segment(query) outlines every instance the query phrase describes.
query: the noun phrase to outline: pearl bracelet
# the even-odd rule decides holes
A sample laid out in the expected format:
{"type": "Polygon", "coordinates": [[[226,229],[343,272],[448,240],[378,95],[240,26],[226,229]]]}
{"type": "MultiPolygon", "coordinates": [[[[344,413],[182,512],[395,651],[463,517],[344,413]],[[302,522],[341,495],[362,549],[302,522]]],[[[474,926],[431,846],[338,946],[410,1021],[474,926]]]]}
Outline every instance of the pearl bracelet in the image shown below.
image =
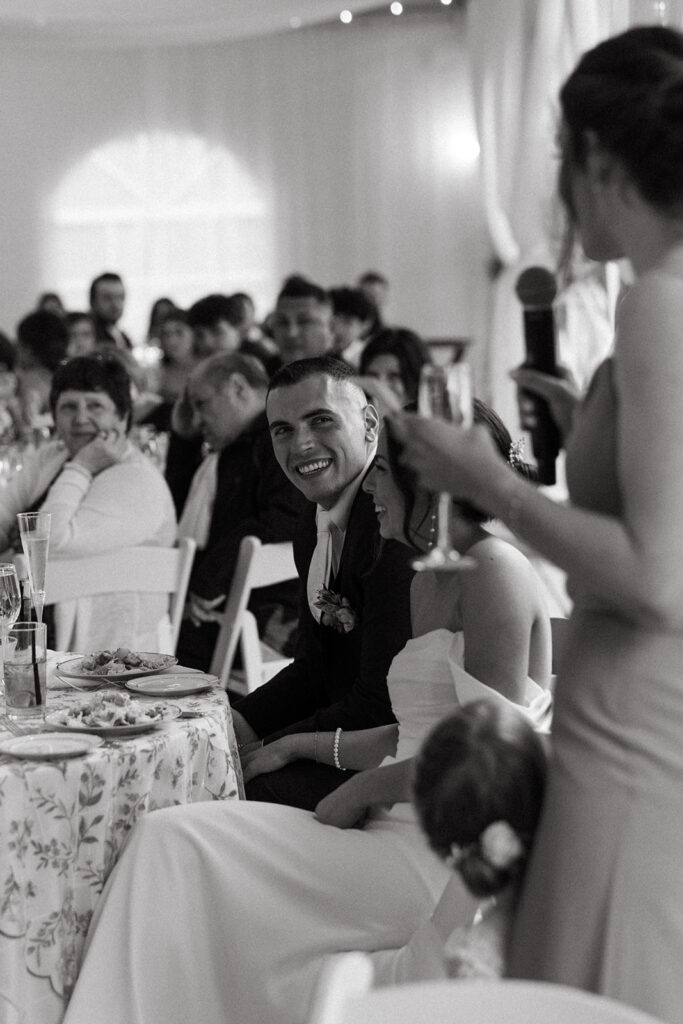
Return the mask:
{"type": "Polygon", "coordinates": [[[339,758],[339,751],[340,739],[342,732],[342,728],[338,727],[335,732],[333,747],[333,754],[334,766],[341,771],[347,771],[341,764],[339,758]]]}

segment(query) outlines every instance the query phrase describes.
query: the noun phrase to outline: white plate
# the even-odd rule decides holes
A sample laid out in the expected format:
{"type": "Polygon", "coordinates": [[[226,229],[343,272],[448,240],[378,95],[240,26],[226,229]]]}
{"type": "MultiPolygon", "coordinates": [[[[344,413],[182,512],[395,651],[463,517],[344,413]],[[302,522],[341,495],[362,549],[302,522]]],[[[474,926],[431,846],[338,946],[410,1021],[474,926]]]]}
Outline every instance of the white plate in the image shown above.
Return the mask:
{"type": "Polygon", "coordinates": [[[147,696],[160,697],[181,697],[203,692],[208,690],[218,683],[218,678],[214,676],[195,673],[175,674],[156,675],[150,678],[140,678],[128,681],[125,685],[127,690],[147,696]]]}
{"type": "Polygon", "coordinates": [[[100,683],[108,681],[121,682],[137,677],[152,675],[166,671],[177,663],[177,657],[146,652],[133,652],[145,658],[156,658],[161,659],[157,667],[144,669],[135,668],[119,673],[109,674],[84,671],[80,668],[84,656],[76,657],[57,664],[57,672],[61,677],[82,680],[92,680],[100,683]]]}
{"type": "Polygon", "coordinates": [[[100,736],[87,734],[80,736],[71,735],[59,732],[30,735],[13,737],[0,742],[0,754],[4,754],[19,758],[34,760],[56,760],[78,756],[89,753],[93,749],[102,745],[103,740],[100,736]]]}
{"type": "Polygon", "coordinates": [[[83,734],[92,734],[96,736],[112,738],[133,736],[153,730],[164,724],[175,720],[180,717],[181,711],[180,707],[168,705],[165,710],[163,718],[132,724],[117,726],[108,726],[100,727],[83,725],[76,722],[68,725],[63,725],[56,718],[60,712],[53,712],[45,717],[46,723],[56,732],[63,732],[83,734]]]}

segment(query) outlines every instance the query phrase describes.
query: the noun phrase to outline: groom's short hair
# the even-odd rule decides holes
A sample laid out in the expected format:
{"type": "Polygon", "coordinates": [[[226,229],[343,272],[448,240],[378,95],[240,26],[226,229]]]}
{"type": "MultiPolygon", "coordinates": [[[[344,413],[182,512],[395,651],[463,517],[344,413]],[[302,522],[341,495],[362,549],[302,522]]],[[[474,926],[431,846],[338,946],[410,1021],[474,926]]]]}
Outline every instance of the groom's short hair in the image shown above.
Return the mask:
{"type": "Polygon", "coordinates": [[[293,386],[312,376],[323,375],[339,381],[348,381],[361,388],[357,382],[355,371],[345,363],[331,356],[324,355],[294,361],[280,368],[271,378],[268,393],[280,388],[293,386]]]}

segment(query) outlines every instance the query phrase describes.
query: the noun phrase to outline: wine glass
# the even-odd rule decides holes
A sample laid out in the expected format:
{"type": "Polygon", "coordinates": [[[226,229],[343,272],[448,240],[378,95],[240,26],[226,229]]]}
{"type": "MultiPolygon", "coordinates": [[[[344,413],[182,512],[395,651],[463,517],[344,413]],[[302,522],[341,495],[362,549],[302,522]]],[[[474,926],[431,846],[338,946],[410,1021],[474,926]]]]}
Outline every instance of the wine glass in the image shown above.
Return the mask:
{"type": "Polygon", "coordinates": [[[4,691],[4,661],[5,645],[8,641],[8,631],[14,624],[18,618],[21,607],[21,595],[15,566],[11,563],[0,563],[0,685],[4,691]]]}
{"type": "MultiPolygon", "coordinates": [[[[421,417],[446,420],[467,429],[473,424],[473,396],[471,370],[467,362],[453,362],[444,366],[425,364],[421,370],[418,394],[418,412],[421,417]]],[[[451,495],[443,491],[438,496],[435,546],[415,559],[412,564],[415,571],[450,571],[475,568],[476,562],[472,557],[463,556],[452,546],[450,534],[451,495]]]]}
{"type": "Polygon", "coordinates": [[[27,564],[32,601],[38,622],[42,622],[43,611],[45,599],[45,580],[51,521],[51,514],[46,512],[18,513],[17,516],[22,545],[27,564]]]}

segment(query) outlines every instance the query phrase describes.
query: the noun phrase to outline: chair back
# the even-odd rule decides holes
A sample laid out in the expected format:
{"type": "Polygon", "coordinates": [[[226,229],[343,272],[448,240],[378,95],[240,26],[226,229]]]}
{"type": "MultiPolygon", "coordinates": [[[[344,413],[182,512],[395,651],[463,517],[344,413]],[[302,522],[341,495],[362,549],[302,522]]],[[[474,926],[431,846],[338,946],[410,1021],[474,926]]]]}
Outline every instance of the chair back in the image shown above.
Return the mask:
{"type": "Polygon", "coordinates": [[[350,994],[333,1016],[309,1017],[309,1024],[414,1024],[419,1021],[427,1021],[431,1024],[452,1024],[459,1021],[468,1024],[593,1024],[661,1024],[656,1018],[608,998],[561,985],[511,980],[455,980],[400,985],[373,990],[363,994],[350,994]]]}
{"type": "MultiPolygon", "coordinates": [[[[240,640],[246,683],[246,691],[250,692],[264,681],[262,658],[255,620],[247,608],[252,590],[298,578],[291,542],[264,544],[256,537],[248,536],[242,539],[232,581],[210,667],[210,672],[218,677],[222,685],[227,688],[237,646],[240,640]]],[[[277,663],[280,667],[292,659],[277,659],[277,663]]]]}
{"type": "Polygon", "coordinates": [[[59,602],[105,594],[124,593],[166,593],[169,598],[170,635],[169,642],[174,652],[177,643],[196,545],[192,538],[182,538],[175,547],[142,546],[125,548],[81,558],[49,559],[46,580],[46,604],[51,605],[59,602]]]}

